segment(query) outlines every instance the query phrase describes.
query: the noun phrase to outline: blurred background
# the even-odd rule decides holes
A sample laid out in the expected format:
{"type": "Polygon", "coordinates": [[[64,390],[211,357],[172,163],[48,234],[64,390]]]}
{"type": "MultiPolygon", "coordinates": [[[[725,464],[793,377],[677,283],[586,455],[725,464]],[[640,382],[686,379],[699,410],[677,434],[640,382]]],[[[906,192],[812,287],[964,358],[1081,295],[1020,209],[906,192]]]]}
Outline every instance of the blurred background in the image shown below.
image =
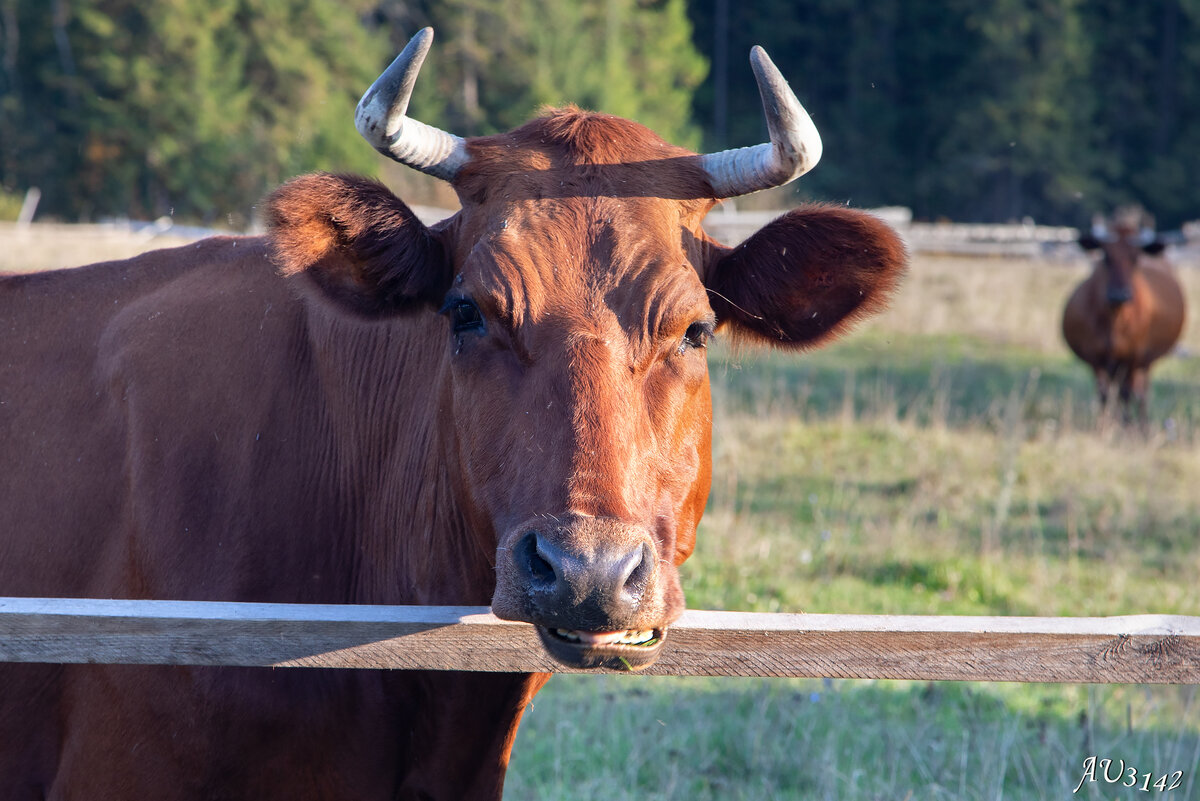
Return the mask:
{"type": "MultiPolygon", "coordinates": [[[[819,167],[789,187],[740,199],[709,216],[708,230],[731,244],[796,202],[813,198],[878,210],[902,232],[914,253],[911,272],[888,311],[831,346],[804,356],[734,350],[717,340],[709,351],[714,403],[714,485],[694,556],[681,570],[690,607],[775,612],[1088,616],[1148,613],[1200,615],[1200,326],[1189,320],[1176,352],[1155,364],[1148,426],[1140,431],[1099,414],[1090,370],[1069,353],[1059,331],[1064,300],[1091,267],[1074,242],[1077,230],[1119,205],[1139,204],[1158,219],[1193,315],[1200,309],[1200,261],[1181,233],[1200,215],[1200,0],[689,0],[0,0],[0,222],[0,250],[0,271],[71,266],[183,242],[214,229],[247,230],[261,196],[289,176],[315,169],[377,174],[429,218],[457,203],[447,186],[382,159],[353,130],[356,100],[417,29],[432,24],[438,35],[415,90],[413,115],[466,136],[515,127],[544,105],[569,102],[637,119],[676,143],[705,150],[756,144],[767,137],[747,51],[763,44],[813,116],[826,145],[819,167]]],[[[826,799],[851,800],[1124,798],[1135,790],[1102,782],[1079,785],[1088,756],[1122,761],[1171,799],[1200,794],[1200,693],[1192,687],[809,681],[557,676],[535,700],[517,737],[507,799],[826,799]]]]}
{"type": "Polygon", "coordinates": [[[316,168],[374,173],[387,169],[352,130],[352,109],[360,94],[418,28],[432,24],[438,36],[411,104],[417,117],[466,136],[514,128],[543,105],[567,102],[636,119],[677,144],[711,150],[754,144],[766,136],[747,56],[751,45],[763,44],[811,112],[827,146],[821,168],[779,197],[757,197],[750,203],[779,208],[800,197],[912,209],[914,219],[1078,225],[1118,204],[1141,203],[1169,230],[1197,216],[1192,194],[1200,163],[1200,6],[1192,0],[1000,0],[983,4],[969,0],[594,0],[0,0],[0,219],[14,219],[29,188],[41,189],[39,215],[70,221],[171,216],[183,221],[244,228],[262,194],[291,175],[316,168]]]}

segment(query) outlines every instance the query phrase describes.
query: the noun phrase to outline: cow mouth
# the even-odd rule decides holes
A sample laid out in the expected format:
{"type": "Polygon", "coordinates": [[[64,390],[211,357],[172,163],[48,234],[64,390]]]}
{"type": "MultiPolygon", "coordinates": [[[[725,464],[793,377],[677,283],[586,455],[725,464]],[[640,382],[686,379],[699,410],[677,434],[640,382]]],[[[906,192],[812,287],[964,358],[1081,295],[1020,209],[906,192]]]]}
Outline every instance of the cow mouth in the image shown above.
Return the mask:
{"type": "Polygon", "coordinates": [[[616,631],[586,631],[538,626],[539,635],[547,651],[556,661],[573,668],[606,668],[625,671],[637,671],[649,666],[658,658],[666,635],[666,629],[631,629],[616,631]]]}

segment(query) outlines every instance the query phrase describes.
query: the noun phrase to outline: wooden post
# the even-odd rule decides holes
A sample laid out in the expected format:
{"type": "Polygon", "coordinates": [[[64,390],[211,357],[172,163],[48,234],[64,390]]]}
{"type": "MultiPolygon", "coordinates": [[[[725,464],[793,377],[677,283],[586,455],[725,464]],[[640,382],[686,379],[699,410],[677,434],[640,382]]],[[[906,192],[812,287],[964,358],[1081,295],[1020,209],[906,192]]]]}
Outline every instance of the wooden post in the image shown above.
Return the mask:
{"type": "MultiPolygon", "coordinates": [[[[668,631],[661,658],[644,672],[655,675],[693,675],[1097,683],[1200,683],[1200,617],[1157,615],[1087,618],[832,615],[689,611],[668,631]]],[[[354,606],[64,599],[0,598],[0,661],[31,662],[416,669],[523,672],[570,672],[547,657],[532,625],[499,620],[483,607],[354,606]]]]}
{"type": "Polygon", "coordinates": [[[31,224],[41,197],[40,189],[36,187],[30,187],[26,192],[17,220],[17,228],[26,228],[31,224]]]}

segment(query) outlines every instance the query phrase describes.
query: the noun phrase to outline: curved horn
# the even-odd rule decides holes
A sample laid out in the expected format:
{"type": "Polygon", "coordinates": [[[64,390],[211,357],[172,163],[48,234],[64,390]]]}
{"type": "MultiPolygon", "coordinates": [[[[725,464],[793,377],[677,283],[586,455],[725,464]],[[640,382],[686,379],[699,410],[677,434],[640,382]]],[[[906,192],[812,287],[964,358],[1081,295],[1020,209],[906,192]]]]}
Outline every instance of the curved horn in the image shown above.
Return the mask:
{"type": "Polygon", "coordinates": [[[402,52],[364,94],[356,108],[355,125],[360,134],[379,152],[403,164],[443,180],[452,181],[458,172],[469,160],[463,139],[405,116],[418,73],[433,40],[433,28],[427,27],[415,34],[402,52]]]}
{"type": "Polygon", "coordinates": [[[771,142],[743,148],[702,155],[701,162],[718,197],[728,198],[786,184],[813,168],[820,159],[822,148],[820,136],[809,116],[763,48],[756,46],[751,50],[750,61],[758,84],[771,142]]]}

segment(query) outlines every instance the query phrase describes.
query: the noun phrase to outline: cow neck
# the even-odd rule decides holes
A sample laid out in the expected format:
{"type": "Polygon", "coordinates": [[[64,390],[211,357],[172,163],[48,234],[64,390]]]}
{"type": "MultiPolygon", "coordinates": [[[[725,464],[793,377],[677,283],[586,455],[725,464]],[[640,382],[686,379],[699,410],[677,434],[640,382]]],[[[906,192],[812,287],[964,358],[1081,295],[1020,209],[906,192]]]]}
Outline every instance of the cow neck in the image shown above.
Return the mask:
{"type": "Polygon", "coordinates": [[[444,322],[431,311],[420,311],[387,321],[364,321],[312,305],[308,325],[321,445],[315,480],[332,486],[338,500],[343,551],[352,555],[354,601],[370,603],[488,604],[494,587],[493,554],[486,553],[468,532],[456,502],[451,455],[456,451],[439,416],[449,371],[444,322]]]}

